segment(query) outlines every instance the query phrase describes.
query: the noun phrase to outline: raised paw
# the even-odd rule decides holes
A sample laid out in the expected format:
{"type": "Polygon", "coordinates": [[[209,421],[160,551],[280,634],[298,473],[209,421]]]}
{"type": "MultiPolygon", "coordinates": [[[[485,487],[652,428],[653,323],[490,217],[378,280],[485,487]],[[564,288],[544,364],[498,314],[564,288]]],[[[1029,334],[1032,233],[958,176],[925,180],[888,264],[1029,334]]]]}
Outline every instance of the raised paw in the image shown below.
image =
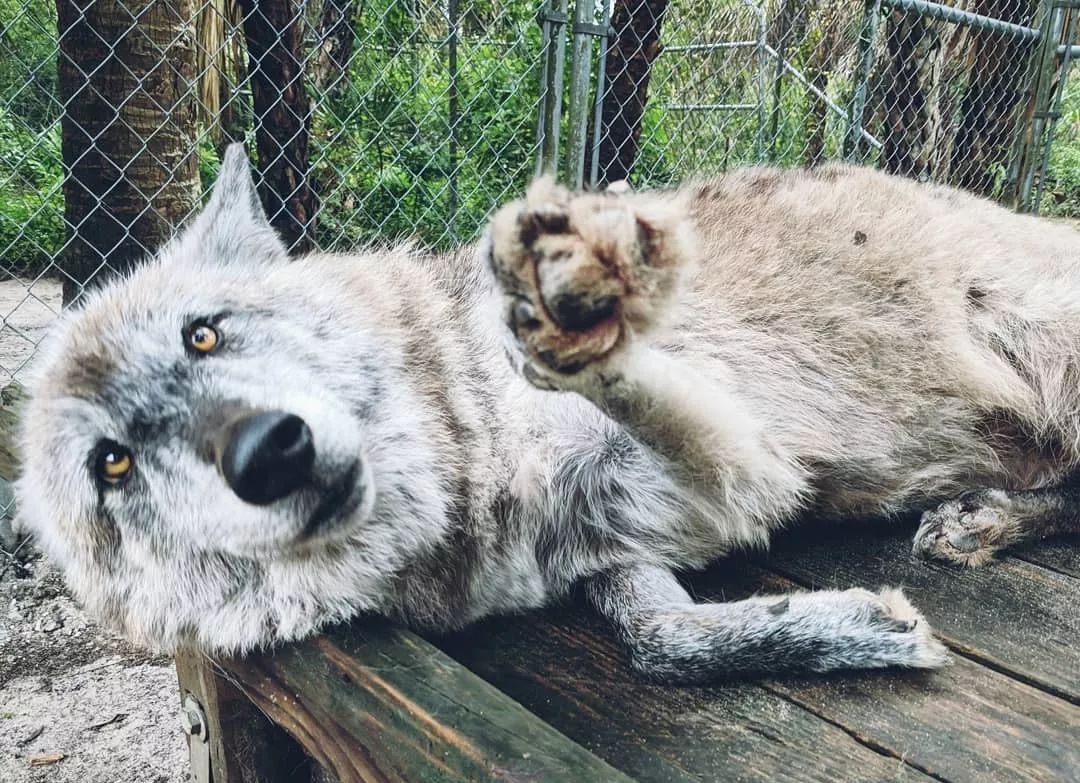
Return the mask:
{"type": "Polygon", "coordinates": [[[913,553],[921,558],[937,560],[971,567],[983,565],[991,561],[996,553],[1010,544],[1014,528],[1010,514],[1011,502],[1006,492],[999,490],[982,490],[967,493],[959,498],[942,504],[938,508],[924,513],[913,543],[913,553]]]}
{"type": "Polygon", "coordinates": [[[489,231],[491,267],[503,292],[504,319],[528,358],[545,375],[573,375],[612,356],[633,332],[646,332],[658,322],[673,292],[686,254],[688,225],[674,195],[644,196],[618,192],[574,195],[545,177],[532,184],[524,200],[504,206],[493,216],[489,231]]]}

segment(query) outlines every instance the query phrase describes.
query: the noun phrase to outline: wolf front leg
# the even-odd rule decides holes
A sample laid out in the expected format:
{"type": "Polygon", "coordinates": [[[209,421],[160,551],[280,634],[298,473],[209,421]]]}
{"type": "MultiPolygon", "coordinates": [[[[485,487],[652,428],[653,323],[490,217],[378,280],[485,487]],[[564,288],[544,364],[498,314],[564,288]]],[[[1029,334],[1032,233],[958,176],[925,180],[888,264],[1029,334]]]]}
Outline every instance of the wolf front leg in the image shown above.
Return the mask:
{"type": "Polygon", "coordinates": [[[670,320],[683,279],[693,267],[698,249],[686,194],[572,194],[545,178],[533,184],[524,200],[506,206],[494,216],[489,231],[490,263],[502,290],[505,319],[515,339],[521,373],[538,387],[573,392],[583,395],[666,461],[677,478],[697,493],[721,500],[725,510],[752,521],[773,521],[791,513],[807,489],[806,473],[792,456],[778,448],[753,410],[724,379],[725,369],[715,361],[705,370],[678,354],[656,347],[646,338],[670,320]]]}
{"type": "Polygon", "coordinates": [[[758,597],[724,604],[695,604],[670,571],[660,566],[638,565],[617,567],[587,581],[585,587],[589,603],[614,626],[629,652],[635,668],[652,679],[679,684],[702,683],[726,677],[786,672],[815,672],[893,667],[934,668],[947,662],[946,648],[934,638],[926,622],[898,590],[886,589],[877,594],[861,589],[793,593],[785,596],[758,597]]]}

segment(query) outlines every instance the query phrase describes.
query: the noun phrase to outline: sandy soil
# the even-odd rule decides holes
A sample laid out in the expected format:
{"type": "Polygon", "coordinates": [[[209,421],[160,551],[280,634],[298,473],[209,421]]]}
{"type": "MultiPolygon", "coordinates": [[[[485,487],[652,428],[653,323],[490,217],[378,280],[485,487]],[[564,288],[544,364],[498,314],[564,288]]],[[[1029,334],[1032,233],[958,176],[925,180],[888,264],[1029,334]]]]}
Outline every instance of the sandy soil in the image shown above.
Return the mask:
{"type": "MultiPolygon", "coordinates": [[[[68,596],[59,576],[31,546],[12,532],[9,519],[0,519],[0,782],[15,783],[46,781],[57,783],[178,783],[189,780],[186,745],[180,725],[175,671],[168,659],[150,658],[94,624],[68,596]]],[[[41,280],[31,286],[14,281],[0,282],[0,386],[18,377],[60,307],[60,286],[54,281],[41,280]]],[[[8,504],[10,488],[0,484],[0,508],[8,504]]]]}

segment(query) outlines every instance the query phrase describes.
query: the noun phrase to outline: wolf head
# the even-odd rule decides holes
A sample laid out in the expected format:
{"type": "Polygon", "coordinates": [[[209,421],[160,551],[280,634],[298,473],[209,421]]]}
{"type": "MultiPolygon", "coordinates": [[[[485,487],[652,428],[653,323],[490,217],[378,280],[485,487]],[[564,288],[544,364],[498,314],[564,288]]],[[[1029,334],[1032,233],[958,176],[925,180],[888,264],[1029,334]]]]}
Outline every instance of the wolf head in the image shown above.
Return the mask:
{"type": "Polygon", "coordinates": [[[350,290],[347,279],[325,280],[326,268],[366,259],[290,259],[262,212],[242,147],[228,149],[207,207],[146,265],[88,297],[85,305],[62,316],[33,368],[21,419],[22,474],[16,486],[19,522],[62,569],[73,592],[91,612],[141,645],[165,651],[190,643],[217,652],[241,651],[270,641],[297,638],[324,623],[379,608],[397,571],[444,532],[422,509],[438,488],[438,458],[425,441],[418,403],[402,376],[398,336],[383,293],[350,290]]]}

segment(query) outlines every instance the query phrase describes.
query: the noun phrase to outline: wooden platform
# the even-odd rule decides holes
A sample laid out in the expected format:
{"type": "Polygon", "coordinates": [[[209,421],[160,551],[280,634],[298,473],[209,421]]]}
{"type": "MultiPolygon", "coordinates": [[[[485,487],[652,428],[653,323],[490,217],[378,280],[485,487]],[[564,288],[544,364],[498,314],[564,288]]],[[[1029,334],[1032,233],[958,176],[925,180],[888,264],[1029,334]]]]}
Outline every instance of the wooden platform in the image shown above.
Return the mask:
{"type": "Polygon", "coordinates": [[[215,783],[240,780],[303,781],[316,765],[341,781],[434,781],[439,780],[602,781],[1080,781],[1080,538],[1025,549],[984,570],[962,571],[909,559],[910,525],[889,529],[863,525],[784,537],[768,558],[731,560],[689,580],[700,599],[728,599],[798,587],[903,585],[953,652],[953,665],[934,673],[882,672],[735,682],[704,688],[660,687],[644,683],[629,670],[617,645],[601,625],[571,609],[490,621],[453,637],[425,640],[382,623],[358,623],[271,655],[213,663],[178,660],[181,684],[195,692],[211,712],[210,743],[194,750],[209,753],[215,783]]]}

